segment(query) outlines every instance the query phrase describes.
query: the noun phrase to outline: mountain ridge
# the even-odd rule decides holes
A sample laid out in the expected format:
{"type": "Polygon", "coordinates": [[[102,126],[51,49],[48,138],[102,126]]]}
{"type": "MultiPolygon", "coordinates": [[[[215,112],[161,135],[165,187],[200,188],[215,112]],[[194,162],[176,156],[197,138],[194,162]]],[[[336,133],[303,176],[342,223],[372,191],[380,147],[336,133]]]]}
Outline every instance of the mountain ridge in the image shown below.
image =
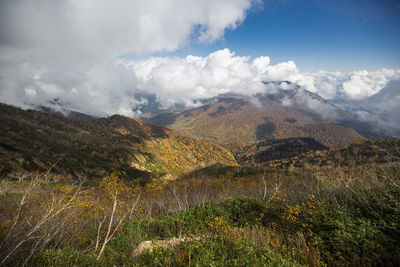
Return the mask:
{"type": "Polygon", "coordinates": [[[99,176],[104,172],[108,173],[114,171],[120,172],[125,177],[129,179],[142,179],[166,177],[173,177],[181,174],[185,171],[190,171],[200,166],[205,166],[219,162],[231,165],[236,165],[233,155],[223,147],[204,140],[197,140],[184,135],[178,132],[149,124],[140,120],[119,115],[93,120],[72,120],[56,114],[51,114],[33,110],[24,110],[0,103],[0,123],[1,127],[0,146],[1,172],[5,173],[17,170],[52,170],[59,173],[72,173],[81,172],[92,178],[99,176]]]}

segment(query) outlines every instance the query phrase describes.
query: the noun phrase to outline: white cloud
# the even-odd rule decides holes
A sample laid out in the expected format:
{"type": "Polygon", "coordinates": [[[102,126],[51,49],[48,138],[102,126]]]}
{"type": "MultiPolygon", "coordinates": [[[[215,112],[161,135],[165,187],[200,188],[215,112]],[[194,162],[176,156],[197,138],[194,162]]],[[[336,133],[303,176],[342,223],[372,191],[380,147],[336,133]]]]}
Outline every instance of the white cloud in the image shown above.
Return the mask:
{"type": "Polygon", "coordinates": [[[394,70],[382,69],[375,72],[361,71],[353,72],[348,80],[343,83],[343,88],[344,92],[349,98],[354,99],[361,99],[370,96],[379,92],[383,88],[384,88],[389,81],[392,80],[400,79],[400,70],[394,70]]]}
{"type": "Polygon", "coordinates": [[[24,89],[25,93],[28,97],[35,97],[37,94],[36,90],[32,88],[27,87],[27,88],[24,89]]]}
{"type": "MultiPolygon", "coordinates": [[[[227,48],[215,52],[204,58],[192,56],[184,58],[159,58],[153,57],[149,59],[140,61],[123,62],[138,78],[136,87],[141,90],[156,94],[161,102],[172,104],[179,102],[183,103],[187,100],[194,100],[200,98],[212,97],[227,92],[232,92],[250,95],[262,92],[278,90],[275,85],[269,86],[262,85],[262,81],[289,81],[321,96],[327,99],[332,99],[339,97],[350,99],[358,99],[370,96],[380,91],[391,80],[400,79],[400,70],[393,70],[383,69],[372,72],[358,71],[348,73],[320,71],[315,73],[301,73],[293,61],[284,62],[271,66],[269,57],[258,57],[253,60],[249,57],[237,56],[227,48]]],[[[284,90],[289,88],[286,83],[281,83],[280,88],[284,90]]]]}
{"type": "Polygon", "coordinates": [[[358,104],[364,107],[364,108],[370,112],[364,112],[361,117],[365,120],[372,121],[382,125],[388,126],[395,129],[400,130],[400,79],[397,80],[389,81],[383,89],[377,93],[358,102],[358,104]]]}
{"type": "MultiPolygon", "coordinates": [[[[213,97],[223,93],[231,92],[249,95],[266,92],[273,93],[279,90],[286,90],[292,88],[286,83],[281,83],[280,87],[272,84],[264,86],[263,81],[288,81],[301,86],[328,99],[339,97],[358,100],[360,96],[369,96],[379,91],[390,81],[400,78],[400,70],[390,70],[384,69],[373,72],[359,71],[349,73],[331,72],[301,73],[292,61],[271,65],[269,57],[260,57],[253,59],[236,55],[228,49],[223,49],[210,54],[206,57],[188,56],[184,58],[152,57],[142,60],[119,60],[111,64],[107,61],[89,67],[81,66],[72,72],[65,72],[64,68],[57,65],[46,67],[29,63],[22,64],[17,67],[18,75],[14,73],[7,78],[0,81],[8,90],[2,90],[1,97],[8,99],[15,99],[16,103],[23,106],[24,102],[36,105],[46,105],[51,99],[60,99],[63,104],[73,109],[90,114],[102,116],[117,113],[132,116],[139,115],[132,110],[142,104],[145,99],[137,99],[137,93],[154,94],[163,107],[167,108],[179,103],[189,106],[198,106],[197,99],[213,97]]],[[[307,103],[311,108],[316,107],[315,103],[307,103]]]]}
{"type": "Polygon", "coordinates": [[[3,52],[7,50],[10,54],[4,57],[19,58],[27,60],[42,61],[63,60],[68,62],[85,59],[116,57],[123,53],[132,52],[138,53],[160,51],[164,50],[173,51],[184,44],[197,28],[201,29],[196,36],[200,41],[209,42],[223,37],[225,29],[234,29],[243,22],[249,9],[261,1],[255,0],[118,0],[29,0],[2,0],[0,4],[0,22],[1,48],[3,52]]]}
{"type": "Polygon", "coordinates": [[[153,57],[147,60],[137,61],[123,62],[132,72],[137,78],[136,88],[141,91],[157,95],[158,100],[166,107],[176,103],[193,103],[193,100],[216,96],[223,93],[232,92],[248,94],[253,94],[264,91],[262,81],[267,71],[266,67],[270,61],[268,57],[257,58],[251,62],[249,57],[234,56],[236,55],[228,49],[223,49],[215,52],[204,58],[200,57],[189,56],[185,58],[157,58],[153,57]]]}
{"type": "MultiPolygon", "coordinates": [[[[258,0],[111,0],[1,0],[0,5],[0,78],[0,100],[22,106],[28,103],[40,105],[54,98],[59,98],[80,110],[91,114],[102,115],[117,112],[133,116],[132,107],[138,102],[133,96],[136,84],[134,75],[121,65],[115,63],[116,59],[125,53],[150,54],[156,51],[173,51],[193,40],[204,42],[211,42],[222,37],[226,29],[235,29],[246,17],[246,11],[262,2],[258,0]]],[[[180,69],[172,66],[169,71],[166,65],[154,74],[168,82],[168,78],[162,72],[169,72],[172,80],[181,75],[192,75],[193,70],[180,69]]],[[[153,62],[147,61],[136,74],[139,78],[146,77],[149,70],[153,71],[153,64],[160,64],[160,58],[153,62]]],[[[182,80],[185,84],[191,84],[190,80],[182,80]]],[[[224,71],[221,66],[220,73],[224,71]]],[[[191,60],[196,61],[194,56],[191,60]]]]}

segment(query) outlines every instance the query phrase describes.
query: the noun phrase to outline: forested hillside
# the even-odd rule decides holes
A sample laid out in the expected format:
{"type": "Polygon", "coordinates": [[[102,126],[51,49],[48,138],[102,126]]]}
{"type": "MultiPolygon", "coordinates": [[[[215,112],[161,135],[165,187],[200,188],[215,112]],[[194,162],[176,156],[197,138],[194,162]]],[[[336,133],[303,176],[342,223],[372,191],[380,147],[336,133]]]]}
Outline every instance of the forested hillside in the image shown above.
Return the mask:
{"type": "Polygon", "coordinates": [[[142,121],[122,116],[113,116],[109,118],[92,120],[73,120],[57,115],[30,110],[26,111],[6,105],[0,104],[0,123],[1,127],[0,144],[0,167],[3,174],[14,170],[45,171],[51,169],[61,174],[84,174],[91,178],[115,171],[119,172],[128,179],[159,177],[166,175],[172,177],[199,167],[219,162],[227,164],[236,164],[232,154],[222,147],[203,140],[197,140],[167,129],[151,125],[142,121]]]}

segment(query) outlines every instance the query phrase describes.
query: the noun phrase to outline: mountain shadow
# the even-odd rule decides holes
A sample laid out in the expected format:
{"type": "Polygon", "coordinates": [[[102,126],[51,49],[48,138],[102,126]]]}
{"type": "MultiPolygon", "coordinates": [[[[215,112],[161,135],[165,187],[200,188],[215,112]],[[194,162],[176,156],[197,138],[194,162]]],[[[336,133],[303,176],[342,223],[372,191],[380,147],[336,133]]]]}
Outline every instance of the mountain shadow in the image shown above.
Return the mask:
{"type": "Polygon", "coordinates": [[[270,121],[269,120],[268,118],[264,117],[264,118],[266,122],[257,126],[256,131],[256,138],[259,140],[270,138],[272,136],[276,129],[276,127],[274,123],[270,121]]]}

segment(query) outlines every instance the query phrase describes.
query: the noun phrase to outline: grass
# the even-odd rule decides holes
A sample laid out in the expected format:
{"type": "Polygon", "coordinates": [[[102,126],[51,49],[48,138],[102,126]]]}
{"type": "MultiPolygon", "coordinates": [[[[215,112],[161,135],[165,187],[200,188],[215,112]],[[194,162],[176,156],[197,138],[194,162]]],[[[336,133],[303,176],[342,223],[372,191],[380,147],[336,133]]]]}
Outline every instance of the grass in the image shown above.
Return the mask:
{"type": "Polygon", "coordinates": [[[71,265],[88,266],[94,263],[106,266],[121,265],[138,266],[241,266],[296,266],[306,265],[315,266],[328,265],[353,266],[357,265],[368,266],[394,266],[399,263],[398,253],[400,246],[392,231],[399,233],[399,227],[390,224],[390,220],[379,220],[368,214],[364,214],[357,208],[351,208],[344,205],[323,205],[311,208],[312,200],[301,203],[303,210],[299,213],[293,212],[288,204],[278,198],[271,203],[251,198],[240,197],[220,203],[208,203],[184,211],[176,212],[150,219],[139,219],[125,223],[118,237],[111,242],[103,259],[97,263],[90,253],[82,256],[75,250],[67,249],[46,251],[36,255],[31,264],[45,266],[62,266],[71,265]],[[187,240],[172,247],[154,247],[133,257],[133,253],[139,244],[146,240],[153,240],[154,245],[159,240],[167,240],[173,237],[182,237],[187,240]],[[310,206],[308,211],[306,205],[310,206]]]}
{"type": "Polygon", "coordinates": [[[399,163],[391,162],[384,165],[355,168],[317,169],[310,171],[287,172],[281,171],[250,172],[222,166],[216,166],[208,170],[210,177],[205,177],[207,172],[201,173],[204,179],[187,177],[171,181],[154,180],[146,186],[120,180],[115,176],[105,177],[99,184],[87,183],[80,186],[70,181],[37,175],[38,182],[27,196],[26,193],[34,179],[27,177],[21,180],[3,180],[1,186],[0,211],[0,230],[1,260],[22,240],[27,239],[5,262],[10,265],[51,266],[263,266],[398,266],[400,262],[400,209],[399,163]],[[44,224],[28,241],[26,234],[41,221],[51,203],[60,203],[55,206],[61,209],[67,201],[70,205],[44,224]],[[110,241],[106,243],[104,253],[99,253],[99,248],[110,235],[110,241]],[[20,209],[20,220],[15,219],[20,209]],[[26,203],[20,203],[26,194],[26,203]],[[114,212],[113,203],[117,203],[114,212]]]}

